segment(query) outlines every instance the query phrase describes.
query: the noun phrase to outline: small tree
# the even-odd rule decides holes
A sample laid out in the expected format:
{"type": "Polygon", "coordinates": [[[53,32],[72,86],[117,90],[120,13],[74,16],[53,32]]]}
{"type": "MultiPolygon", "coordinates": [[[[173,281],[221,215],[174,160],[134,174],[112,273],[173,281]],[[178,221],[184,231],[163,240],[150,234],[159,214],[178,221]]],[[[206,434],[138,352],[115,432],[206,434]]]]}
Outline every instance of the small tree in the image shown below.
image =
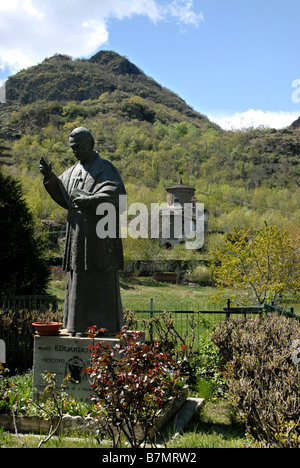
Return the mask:
{"type": "Polygon", "coordinates": [[[219,291],[223,296],[229,292],[233,293],[232,297],[241,301],[260,305],[267,301],[274,301],[292,295],[295,300],[300,295],[300,241],[299,232],[283,230],[276,226],[265,225],[264,229],[257,229],[253,236],[249,230],[234,231],[226,240],[222,250],[214,252],[214,277],[219,291]]]}
{"type": "MultiPolygon", "coordinates": [[[[47,385],[39,397],[48,397],[45,405],[41,405],[38,401],[33,401],[33,405],[37,407],[41,414],[50,421],[48,434],[45,438],[41,439],[37,447],[37,448],[41,448],[43,444],[45,444],[54,436],[59,432],[63,418],[64,403],[67,399],[67,393],[65,392],[65,388],[71,378],[70,373],[65,377],[59,389],[57,387],[56,375],[49,372],[50,373],[43,374],[43,378],[47,385]]],[[[12,411],[15,433],[17,438],[24,448],[27,448],[26,443],[21,440],[18,433],[15,411],[17,405],[15,404],[12,411]]]]}
{"type": "Polygon", "coordinates": [[[41,239],[35,234],[33,218],[22,196],[22,189],[20,183],[16,180],[0,171],[0,236],[1,240],[0,249],[0,262],[1,266],[0,275],[0,293],[13,294],[35,294],[44,292],[50,275],[49,270],[43,257],[43,253],[44,245],[41,239]]]}

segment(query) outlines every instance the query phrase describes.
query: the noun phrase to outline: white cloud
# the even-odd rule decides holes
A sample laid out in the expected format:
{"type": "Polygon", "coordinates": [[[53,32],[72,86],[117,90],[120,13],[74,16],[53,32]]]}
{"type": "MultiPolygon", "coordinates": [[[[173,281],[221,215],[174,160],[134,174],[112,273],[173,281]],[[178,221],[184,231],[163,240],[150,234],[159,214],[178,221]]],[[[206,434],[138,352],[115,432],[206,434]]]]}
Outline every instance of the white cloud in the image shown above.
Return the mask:
{"type": "Polygon", "coordinates": [[[55,53],[63,53],[75,57],[88,56],[95,52],[108,41],[109,35],[108,21],[112,18],[123,19],[132,17],[136,15],[145,16],[155,23],[169,19],[183,25],[198,25],[203,18],[201,14],[195,13],[192,0],[84,0],[20,0],[0,0],[0,69],[8,68],[13,73],[21,69],[37,63],[55,53]]]}
{"type": "Polygon", "coordinates": [[[256,128],[261,127],[265,127],[278,129],[287,127],[299,117],[300,111],[288,112],[280,111],[276,112],[257,110],[249,109],[248,111],[225,116],[209,116],[210,120],[216,123],[225,130],[232,130],[243,129],[252,127],[256,128]]]}
{"type": "Polygon", "coordinates": [[[193,0],[188,0],[184,1],[180,0],[174,0],[161,9],[166,16],[171,15],[171,17],[177,18],[179,23],[187,24],[191,24],[197,27],[199,23],[204,21],[204,17],[202,12],[197,15],[194,10],[193,0]]]}

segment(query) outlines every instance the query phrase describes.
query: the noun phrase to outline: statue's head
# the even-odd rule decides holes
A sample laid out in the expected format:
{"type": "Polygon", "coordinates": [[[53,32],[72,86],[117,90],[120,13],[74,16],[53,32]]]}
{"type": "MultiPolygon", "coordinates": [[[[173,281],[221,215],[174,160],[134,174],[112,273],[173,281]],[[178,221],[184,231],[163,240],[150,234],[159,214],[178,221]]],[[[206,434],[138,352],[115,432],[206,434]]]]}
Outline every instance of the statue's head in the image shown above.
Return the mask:
{"type": "Polygon", "coordinates": [[[85,161],[93,150],[95,142],[92,134],[87,128],[83,127],[78,127],[72,131],[69,137],[69,142],[72,149],[75,155],[81,162],[85,161]]]}

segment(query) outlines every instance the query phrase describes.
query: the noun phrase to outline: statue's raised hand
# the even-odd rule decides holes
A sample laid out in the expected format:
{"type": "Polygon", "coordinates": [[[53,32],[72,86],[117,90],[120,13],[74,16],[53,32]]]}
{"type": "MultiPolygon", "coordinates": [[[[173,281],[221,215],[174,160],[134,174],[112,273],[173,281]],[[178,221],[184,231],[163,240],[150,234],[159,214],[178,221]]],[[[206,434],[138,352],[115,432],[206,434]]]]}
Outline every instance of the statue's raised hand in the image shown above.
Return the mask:
{"type": "Polygon", "coordinates": [[[47,179],[49,179],[52,173],[52,166],[51,162],[47,163],[43,157],[41,157],[40,162],[40,171],[44,176],[47,179]]]}

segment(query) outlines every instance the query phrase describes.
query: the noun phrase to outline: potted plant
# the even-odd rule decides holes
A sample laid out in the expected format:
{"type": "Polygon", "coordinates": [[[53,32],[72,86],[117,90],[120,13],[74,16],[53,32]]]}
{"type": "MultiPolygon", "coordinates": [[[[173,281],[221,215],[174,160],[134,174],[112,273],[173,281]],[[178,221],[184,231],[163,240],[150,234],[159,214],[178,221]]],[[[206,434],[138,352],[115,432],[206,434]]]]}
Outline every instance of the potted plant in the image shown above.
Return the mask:
{"type": "Polygon", "coordinates": [[[38,322],[33,322],[32,325],[34,326],[36,334],[42,336],[54,336],[59,334],[60,332],[59,330],[63,324],[61,322],[49,321],[36,321],[38,322]]]}

